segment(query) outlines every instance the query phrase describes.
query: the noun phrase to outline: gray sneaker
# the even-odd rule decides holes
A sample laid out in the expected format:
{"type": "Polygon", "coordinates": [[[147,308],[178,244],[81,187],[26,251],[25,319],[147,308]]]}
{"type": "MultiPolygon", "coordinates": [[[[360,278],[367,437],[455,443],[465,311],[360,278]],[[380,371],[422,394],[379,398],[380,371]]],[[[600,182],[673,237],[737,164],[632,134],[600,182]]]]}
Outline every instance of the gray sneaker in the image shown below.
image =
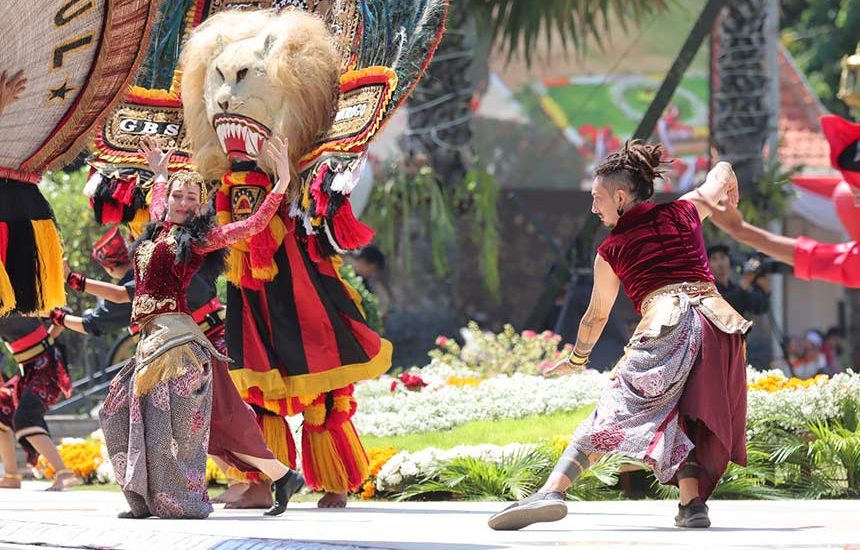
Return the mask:
{"type": "Polygon", "coordinates": [[[683,528],[708,528],[711,524],[708,514],[709,508],[700,497],[696,497],[686,505],[679,504],[679,510],[678,514],[675,518],[675,526],[683,528]]]}
{"type": "Polygon", "coordinates": [[[534,523],[558,521],[566,517],[568,510],[562,492],[556,492],[542,493],[538,492],[509,506],[502,511],[490,517],[488,521],[489,527],[494,530],[518,530],[534,523]]]}

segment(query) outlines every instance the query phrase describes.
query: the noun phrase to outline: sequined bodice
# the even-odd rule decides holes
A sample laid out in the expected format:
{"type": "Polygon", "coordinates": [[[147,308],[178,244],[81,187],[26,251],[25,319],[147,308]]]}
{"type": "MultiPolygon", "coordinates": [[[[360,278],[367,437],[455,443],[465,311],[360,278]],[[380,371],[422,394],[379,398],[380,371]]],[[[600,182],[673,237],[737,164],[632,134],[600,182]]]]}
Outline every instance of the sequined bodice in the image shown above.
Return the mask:
{"type": "Polygon", "coordinates": [[[150,316],[167,313],[191,313],[186,298],[188,286],[193,276],[203,262],[203,255],[193,251],[188,262],[176,263],[176,238],[178,226],[159,229],[154,239],[141,243],[134,252],[135,281],[136,287],[132,308],[132,322],[139,323],[150,316]]]}

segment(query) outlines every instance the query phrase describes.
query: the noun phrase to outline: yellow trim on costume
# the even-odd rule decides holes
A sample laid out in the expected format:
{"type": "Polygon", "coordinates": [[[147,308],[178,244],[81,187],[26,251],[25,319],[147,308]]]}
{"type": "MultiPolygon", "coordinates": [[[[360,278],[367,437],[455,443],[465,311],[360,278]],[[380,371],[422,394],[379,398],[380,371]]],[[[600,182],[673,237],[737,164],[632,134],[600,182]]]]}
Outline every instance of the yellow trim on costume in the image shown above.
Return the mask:
{"type": "Polygon", "coordinates": [[[392,357],[392,344],[387,340],[381,339],[379,353],[367,362],[346,365],[324,372],[283,377],[278,370],[270,370],[263,372],[239,369],[229,371],[231,377],[242,398],[248,398],[250,388],[260,388],[265,398],[266,408],[271,404],[275,405],[274,410],[278,410],[278,400],[308,395],[325,393],[359,381],[376,378],[390,369],[392,357]]]}
{"type": "Polygon", "coordinates": [[[135,213],[134,217],[128,224],[128,225],[132,238],[136,240],[150,221],[149,212],[147,209],[138,209],[135,213]]]}
{"type": "Polygon", "coordinates": [[[34,234],[37,255],[39,260],[38,305],[40,312],[46,312],[56,307],[60,307],[66,304],[65,283],[63,264],[63,248],[61,239],[55,223],[51,218],[44,220],[35,220],[31,222],[34,234]]]}
{"type": "Polygon", "coordinates": [[[9,277],[4,265],[0,261],[0,316],[15,308],[16,302],[15,294],[9,277]]]}

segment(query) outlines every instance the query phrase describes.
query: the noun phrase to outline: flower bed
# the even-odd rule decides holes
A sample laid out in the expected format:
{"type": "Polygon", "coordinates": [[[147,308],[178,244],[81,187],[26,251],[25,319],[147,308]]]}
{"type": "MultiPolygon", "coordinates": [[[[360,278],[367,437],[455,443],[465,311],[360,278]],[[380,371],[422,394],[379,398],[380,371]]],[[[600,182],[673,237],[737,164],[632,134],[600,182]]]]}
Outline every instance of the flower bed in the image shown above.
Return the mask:
{"type": "MultiPolygon", "coordinates": [[[[860,431],[857,413],[860,409],[860,375],[851,373],[805,380],[786,377],[778,371],[760,372],[748,370],[748,438],[749,466],[745,468],[732,465],[715,493],[715,497],[738,498],[795,498],[854,497],[860,495],[860,431]]],[[[559,436],[548,441],[528,444],[460,446],[450,449],[430,448],[415,452],[386,450],[385,456],[370,450],[373,457],[389,456],[381,468],[377,459],[374,464],[373,490],[366,485],[362,498],[411,498],[433,494],[449,498],[518,498],[543,482],[567,443],[567,436],[559,436]],[[517,468],[531,470],[534,475],[515,480],[517,468]]],[[[624,463],[623,459],[608,460],[599,471],[577,483],[571,490],[572,497],[584,492],[590,498],[618,498],[618,492],[607,487],[615,482],[617,467],[624,463]]],[[[428,396],[446,391],[453,396],[451,386],[461,389],[472,385],[445,384],[441,381],[450,371],[439,368],[428,371],[426,390],[391,396],[393,400],[411,400],[413,407],[422,393],[428,396]]],[[[535,390],[538,377],[516,375],[481,381],[476,389],[482,390],[516,381],[525,394],[535,390]]],[[[562,378],[573,386],[583,387],[583,380],[606,377],[592,374],[562,378]]],[[[672,489],[655,493],[671,497],[672,489]]],[[[597,395],[601,386],[593,385],[597,395]]]]}
{"type": "Polygon", "coordinates": [[[359,433],[378,436],[391,436],[430,431],[444,431],[471,421],[516,418],[572,411],[594,404],[603,391],[608,381],[606,376],[593,371],[571,376],[556,378],[518,374],[497,376],[483,380],[469,373],[435,361],[426,368],[410,370],[407,374],[420,377],[425,385],[418,391],[410,391],[399,380],[386,377],[356,385],[355,394],[360,406],[353,420],[359,433]]]}

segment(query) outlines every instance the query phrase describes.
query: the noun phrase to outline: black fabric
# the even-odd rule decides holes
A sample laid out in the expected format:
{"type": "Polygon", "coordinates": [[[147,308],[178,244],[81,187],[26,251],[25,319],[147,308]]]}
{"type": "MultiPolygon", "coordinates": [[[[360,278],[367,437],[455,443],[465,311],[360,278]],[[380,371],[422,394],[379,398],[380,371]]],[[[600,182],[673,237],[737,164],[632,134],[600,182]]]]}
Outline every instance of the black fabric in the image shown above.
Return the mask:
{"type": "Polygon", "coordinates": [[[187,290],[187,301],[190,309],[194,311],[205,305],[216,296],[217,292],[216,285],[217,274],[198,272],[192,277],[187,290]]]}
{"type": "Polygon", "coordinates": [[[370,358],[358,342],[344,320],[340,318],[338,310],[354,320],[362,323],[366,322],[354,302],[350,299],[345,290],[338,280],[319,274],[302,245],[298,247],[311,282],[319,295],[328,298],[322,300],[323,306],[333,328],[340,356],[341,364],[352,364],[368,362],[370,358]]]}
{"type": "Polygon", "coordinates": [[[26,336],[36,330],[42,324],[39,320],[35,318],[18,315],[0,316],[0,339],[8,343],[12,342],[26,336]]]}
{"type": "MultiPolygon", "coordinates": [[[[282,247],[275,256],[279,271],[274,281],[265,286],[266,300],[268,306],[271,331],[275,336],[272,347],[280,363],[276,360],[272,365],[282,364],[288,375],[298,375],[310,373],[305,351],[295,296],[290,287],[292,284],[290,268],[282,247]],[[280,262],[278,257],[282,255],[284,260],[280,262]]],[[[257,319],[257,326],[262,327],[266,325],[257,319]]],[[[261,333],[265,335],[269,334],[268,329],[261,333]]]]}
{"type": "Polygon", "coordinates": [[[18,405],[13,418],[13,426],[16,432],[28,428],[38,427],[43,429],[49,433],[45,417],[47,410],[42,400],[34,393],[30,389],[25,389],[20,396],[18,405]]]}
{"type": "MultiPolygon", "coordinates": [[[[39,280],[40,265],[33,228],[30,220],[7,221],[9,244],[7,248],[7,254],[5,267],[15,294],[16,304],[15,311],[26,312],[38,310],[38,290],[35,281],[39,280]]],[[[0,198],[0,204],[5,199],[0,198]]]]}
{"type": "Polygon", "coordinates": [[[0,222],[54,219],[53,213],[49,204],[39,190],[37,185],[8,179],[0,178],[0,222]]]}
{"type": "MultiPolygon", "coordinates": [[[[19,399],[18,406],[13,417],[13,428],[16,432],[23,429],[37,427],[43,429],[48,436],[51,436],[45,419],[46,409],[41,399],[29,390],[24,390],[19,399]]],[[[18,441],[25,452],[27,465],[35,466],[38,460],[39,454],[33,445],[29,442],[28,437],[36,434],[32,433],[27,436],[17,437],[18,441]]]]}

